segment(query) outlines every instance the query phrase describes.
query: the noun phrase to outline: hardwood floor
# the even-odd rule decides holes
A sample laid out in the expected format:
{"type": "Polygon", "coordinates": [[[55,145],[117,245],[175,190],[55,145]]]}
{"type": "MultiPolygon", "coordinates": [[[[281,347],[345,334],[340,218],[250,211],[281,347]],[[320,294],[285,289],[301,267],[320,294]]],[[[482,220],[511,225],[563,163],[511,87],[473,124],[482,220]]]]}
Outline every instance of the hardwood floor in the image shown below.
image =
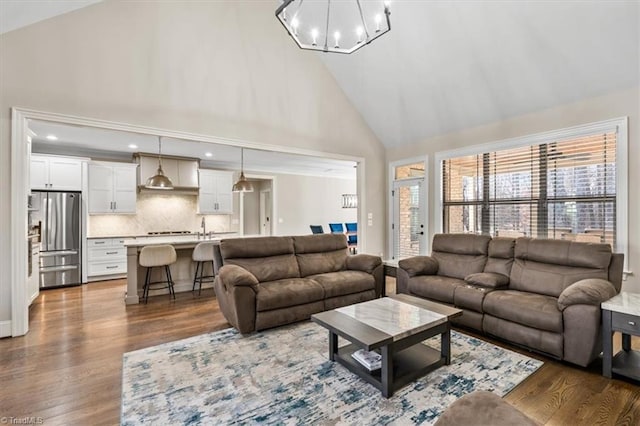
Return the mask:
{"type": "MultiPolygon", "coordinates": [[[[123,300],[126,284],[123,280],[89,284],[79,287],[44,291],[30,310],[30,331],[25,337],[0,339],[0,417],[41,417],[45,424],[119,424],[123,353],[229,327],[219,309],[212,290],[204,290],[200,296],[180,292],[175,302],[164,296],[151,298],[148,305],[125,306],[123,300]]],[[[554,425],[599,424],[640,425],[640,387],[629,382],[606,379],[600,375],[600,363],[596,362],[586,370],[561,363],[524,351],[519,351],[546,361],[543,367],[504,398],[512,404],[542,424],[554,425]]],[[[388,292],[394,292],[393,280],[388,281],[388,292]]],[[[493,341],[493,343],[515,350],[512,346],[493,341]]],[[[640,340],[633,339],[633,345],[640,348],[640,340]]]]}

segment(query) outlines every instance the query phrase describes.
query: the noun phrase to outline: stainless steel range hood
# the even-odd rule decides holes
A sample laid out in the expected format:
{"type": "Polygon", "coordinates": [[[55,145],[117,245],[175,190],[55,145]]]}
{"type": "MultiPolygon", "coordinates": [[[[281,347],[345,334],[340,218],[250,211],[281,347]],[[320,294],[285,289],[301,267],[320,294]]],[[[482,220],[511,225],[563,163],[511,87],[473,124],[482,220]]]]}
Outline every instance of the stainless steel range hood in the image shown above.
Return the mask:
{"type": "MultiPolygon", "coordinates": [[[[196,158],[190,158],[162,155],[162,167],[165,175],[170,179],[173,184],[175,191],[192,193],[197,194],[199,187],[199,164],[200,160],[196,158]]],[[[136,153],[133,156],[134,162],[139,163],[137,184],[140,191],[167,192],[171,192],[171,190],[160,190],[145,188],[145,184],[148,178],[156,174],[158,166],[158,157],[156,154],[136,153]]]]}

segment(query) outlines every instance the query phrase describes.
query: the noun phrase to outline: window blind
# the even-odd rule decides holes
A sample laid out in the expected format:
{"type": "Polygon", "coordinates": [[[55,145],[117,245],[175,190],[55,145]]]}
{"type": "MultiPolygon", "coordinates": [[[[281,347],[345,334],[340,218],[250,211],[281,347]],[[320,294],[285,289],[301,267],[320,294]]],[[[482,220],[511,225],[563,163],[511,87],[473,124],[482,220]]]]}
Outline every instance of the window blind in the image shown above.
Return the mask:
{"type": "Polygon", "coordinates": [[[442,162],[443,222],[445,232],[465,232],[514,237],[527,236],[597,242],[606,242],[615,245],[616,191],[616,132],[576,137],[569,139],[448,159],[442,162]]]}

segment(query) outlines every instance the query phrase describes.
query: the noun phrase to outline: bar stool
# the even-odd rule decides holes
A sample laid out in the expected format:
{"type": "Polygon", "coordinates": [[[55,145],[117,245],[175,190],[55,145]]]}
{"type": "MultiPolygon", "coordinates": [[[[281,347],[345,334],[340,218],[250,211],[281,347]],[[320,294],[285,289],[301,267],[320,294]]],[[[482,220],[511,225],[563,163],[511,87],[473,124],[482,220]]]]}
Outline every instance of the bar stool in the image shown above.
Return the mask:
{"type": "Polygon", "coordinates": [[[196,245],[193,251],[192,258],[196,263],[196,269],[194,277],[192,291],[195,291],[196,282],[199,282],[199,295],[201,294],[202,282],[213,282],[213,278],[215,277],[214,252],[214,248],[215,242],[210,241],[208,242],[202,242],[196,245]],[[205,262],[211,262],[212,268],[212,275],[204,275],[205,262]]]}
{"type": "Polygon", "coordinates": [[[154,284],[166,283],[166,287],[161,287],[157,288],[168,288],[171,295],[175,300],[174,282],[173,282],[169,265],[175,263],[177,258],[176,251],[172,245],[155,245],[151,246],[146,246],[141,249],[139,257],[139,265],[147,268],[144,287],[143,288],[143,298],[147,304],[150,286],[154,284]],[[167,280],[163,281],[151,282],[151,270],[155,267],[164,267],[167,280]]]}

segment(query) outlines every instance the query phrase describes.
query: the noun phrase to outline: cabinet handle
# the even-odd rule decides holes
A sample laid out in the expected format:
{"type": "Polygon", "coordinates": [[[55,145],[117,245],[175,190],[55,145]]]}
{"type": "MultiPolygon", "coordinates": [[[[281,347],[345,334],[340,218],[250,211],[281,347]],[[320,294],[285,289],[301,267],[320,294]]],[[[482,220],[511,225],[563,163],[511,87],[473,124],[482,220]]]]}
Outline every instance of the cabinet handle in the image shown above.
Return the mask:
{"type": "Polygon", "coordinates": [[[114,206],[113,208],[114,208],[115,211],[117,208],[117,202],[115,201],[113,202],[114,206]]]}
{"type": "Polygon", "coordinates": [[[93,243],[96,245],[101,244],[105,244],[105,242],[103,241],[97,241],[93,243]]]}
{"type": "Polygon", "coordinates": [[[119,267],[117,266],[106,266],[106,269],[116,269],[119,267]]]}
{"type": "Polygon", "coordinates": [[[632,326],[635,326],[636,324],[636,322],[634,321],[628,321],[628,324],[632,326]]]}
{"type": "Polygon", "coordinates": [[[114,252],[106,252],[107,255],[118,254],[118,252],[116,251],[114,252]]]}

